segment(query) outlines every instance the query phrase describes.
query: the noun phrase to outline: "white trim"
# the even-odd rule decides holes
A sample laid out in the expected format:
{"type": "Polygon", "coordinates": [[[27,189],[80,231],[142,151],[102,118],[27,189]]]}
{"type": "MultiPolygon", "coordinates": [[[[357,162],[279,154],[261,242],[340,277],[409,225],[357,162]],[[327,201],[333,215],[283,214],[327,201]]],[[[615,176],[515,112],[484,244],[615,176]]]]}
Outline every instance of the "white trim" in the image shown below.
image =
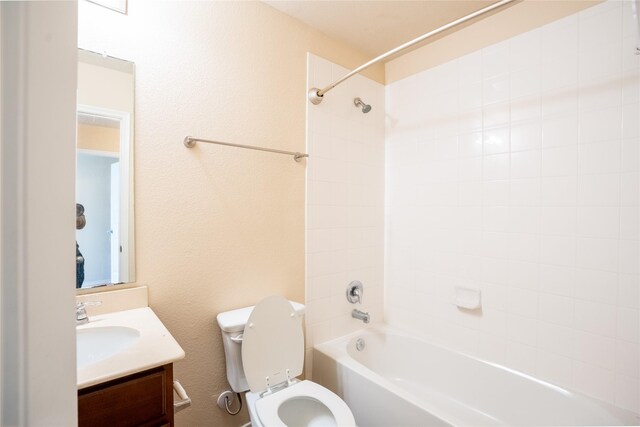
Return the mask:
{"type": "Polygon", "coordinates": [[[83,113],[91,115],[96,116],[104,117],[120,121],[129,120],[130,115],[128,112],[110,109],[91,105],[83,104],[77,104],[77,113],[83,113]]]}
{"type": "Polygon", "coordinates": [[[101,157],[118,158],[120,157],[119,153],[110,151],[103,150],[85,149],[77,148],[77,152],[84,154],[86,154],[101,157]]]}
{"type": "Polygon", "coordinates": [[[636,55],[640,55],[640,0],[636,0],[633,4],[634,14],[637,22],[637,26],[636,55]]]}
{"type": "Polygon", "coordinates": [[[94,281],[85,281],[83,284],[82,288],[77,288],[80,289],[88,289],[97,287],[102,286],[106,286],[109,284],[102,280],[98,280],[94,281]]]}
{"type": "Polygon", "coordinates": [[[72,286],[75,266],[70,255],[74,240],[74,152],[77,52],[77,2],[0,2],[1,78],[1,180],[0,197],[3,208],[0,225],[1,269],[0,282],[2,327],[0,380],[2,416],[0,425],[75,425],[77,421],[77,391],[75,357],[75,331],[73,313],[75,290],[72,286]]]}
{"type": "Polygon", "coordinates": [[[25,96],[24,79],[20,77],[24,72],[26,59],[21,49],[27,44],[25,11],[20,8],[9,8],[6,3],[0,3],[2,10],[2,26],[0,62],[2,69],[2,165],[0,169],[3,185],[0,192],[3,207],[8,201],[14,209],[3,209],[1,229],[1,252],[3,268],[1,277],[2,309],[0,313],[3,319],[2,342],[3,363],[1,373],[3,418],[0,425],[24,425],[26,418],[25,361],[18,356],[25,351],[25,340],[24,289],[18,284],[23,282],[23,266],[21,261],[24,257],[21,238],[24,233],[20,214],[23,209],[23,179],[19,174],[17,166],[23,162],[23,144],[5,144],[10,140],[21,140],[24,126],[23,113],[24,108],[21,104],[25,96]],[[5,233],[10,227],[14,227],[14,233],[5,233]],[[16,100],[10,106],[6,103],[11,99],[16,100]]]}
{"type": "MultiPolygon", "coordinates": [[[[3,365],[2,361],[3,347],[2,340],[0,340],[0,383],[2,380],[3,365]]],[[[2,414],[3,400],[2,395],[3,387],[0,387],[0,425],[3,425],[3,418],[2,414]]],[[[0,284],[2,281],[1,279],[2,275],[2,246],[0,243],[0,284]]],[[[2,135],[2,104],[0,101],[0,135],[2,135]]],[[[0,41],[2,36],[2,9],[0,6],[0,41]]],[[[2,334],[2,316],[0,313],[0,337],[2,334]]],[[[2,292],[0,287],[0,311],[2,306],[2,292]]],[[[0,99],[4,98],[3,97],[2,85],[0,83],[0,99]]],[[[1,195],[2,183],[2,173],[0,173],[0,193],[1,195]]],[[[0,169],[1,171],[2,159],[2,151],[0,148],[0,169]]],[[[0,65],[0,82],[2,82],[2,68],[0,65]]],[[[2,211],[0,208],[0,226],[2,223],[2,211]]],[[[1,62],[1,53],[0,55],[0,64],[1,62]]]]}

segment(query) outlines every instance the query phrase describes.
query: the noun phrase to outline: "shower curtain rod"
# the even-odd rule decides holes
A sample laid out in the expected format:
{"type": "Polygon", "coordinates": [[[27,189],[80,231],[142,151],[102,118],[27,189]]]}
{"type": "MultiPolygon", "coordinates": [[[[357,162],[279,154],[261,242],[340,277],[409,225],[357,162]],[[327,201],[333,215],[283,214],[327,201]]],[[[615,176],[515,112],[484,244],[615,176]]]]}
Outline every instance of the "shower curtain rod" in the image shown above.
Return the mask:
{"type": "Polygon", "coordinates": [[[322,100],[325,93],[326,93],[344,81],[373,65],[399,52],[425,40],[430,37],[469,20],[507,4],[517,0],[501,0],[491,5],[465,16],[420,36],[375,58],[353,70],[329,85],[321,89],[315,88],[311,88],[308,93],[308,97],[311,103],[315,105],[319,104],[322,100]]]}

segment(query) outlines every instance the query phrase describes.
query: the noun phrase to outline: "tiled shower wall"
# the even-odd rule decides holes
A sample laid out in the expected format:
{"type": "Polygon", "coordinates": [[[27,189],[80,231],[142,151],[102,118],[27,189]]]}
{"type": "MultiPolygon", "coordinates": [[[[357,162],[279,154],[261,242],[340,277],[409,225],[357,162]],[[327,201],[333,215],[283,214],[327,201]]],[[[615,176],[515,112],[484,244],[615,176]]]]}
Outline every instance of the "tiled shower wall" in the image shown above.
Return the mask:
{"type": "MultiPolygon", "coordinates": [[[[332,90],[318,106],[307,102],[307,149],[309,154],[307,171],[306,206],[306,320],[307,374],[311,369],[310,350],[314,344],[340,336],[363,327],[363,323],[351,317],[351,309],[356,308],[370,312],[373,323],[382,321],[384,232],[384,86],[358,75],[332,90]],[[346,286],[353,280],[360,280],[364,285],[363,303],[359,305],[349,304],[346,299],[346,286]],[[356,96],[372,106],[372,110],[365,115],[353,104],[356,96]]],[[[308,86],[321,88],[350,71],[319,57],[308,54],[308,86]]]]}
{"type": "Polygon", "coordinates": [[[435,342],[506,365],[563,386],[567,386],[628,409],[639,412],[639,278],[638,274],[639,184],[639,57],[633,53],[639,40],[631,2],[609,1],[545,26],[404,79],[387,86],[385,294],[385,320],[435,342]],[[482,310],[461,311],[450,302],[455,286],[478,288],[482,293],[482,310]]]}

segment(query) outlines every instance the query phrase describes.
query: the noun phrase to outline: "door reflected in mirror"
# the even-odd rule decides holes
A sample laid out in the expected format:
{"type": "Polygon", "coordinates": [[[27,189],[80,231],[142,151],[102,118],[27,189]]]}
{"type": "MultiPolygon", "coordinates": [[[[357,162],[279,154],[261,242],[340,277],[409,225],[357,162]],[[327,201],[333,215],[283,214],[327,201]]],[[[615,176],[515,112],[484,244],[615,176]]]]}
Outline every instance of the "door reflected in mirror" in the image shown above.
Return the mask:
{"type": "Polygon", "coordinates": [[[135,280],[133,225],[133,170],[132,166],[133,142],[134,80],[133,63],[79,49],[78,74],[76,197],[76,288],[82,289],[113,284],[127,283],[135,280]]]}

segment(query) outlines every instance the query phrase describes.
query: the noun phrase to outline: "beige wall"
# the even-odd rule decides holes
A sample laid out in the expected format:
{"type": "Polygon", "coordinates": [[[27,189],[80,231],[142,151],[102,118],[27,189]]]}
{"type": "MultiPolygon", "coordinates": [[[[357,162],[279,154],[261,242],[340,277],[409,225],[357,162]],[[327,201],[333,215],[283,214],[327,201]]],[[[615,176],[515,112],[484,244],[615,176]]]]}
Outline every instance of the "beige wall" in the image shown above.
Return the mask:
{"type": "Polygon", "coordinates": [[[572,14],[603,1],[601,0],[575,0],[563,1],[525,0],[494,13],[487,17],[471,23],[435,41],[425,45],[388,62],[385,65],[386,83],[389,84],[419,72],[517,35],[572,14]]]}
{"type": "MultiPolygon", "coordinates": [[[[287,156],[202,144],[188,151],[181,143],[185,135],[299,151],[305,151],[306,55],[307,50],[347,67],[357,66],[368,58],[260,2],[129,2],[129,16],[114,13],[87,2],[79,2],[79,47],[134,61],[136,65],[135,154],[136,258],[138,283],[148,285],[150,305],[186,351],[186,359],[176,364],[175,372],[193,400],[193,406],[177,415],[178,426],[238,426],[248,419],[245,411],[235,418],[225,414],[214,404],[216,395],[227,388],[223,350],[215,316],[222,311],[253,304],[267,295],[280,294],[297,301],[304,301],[304,205],[305,163],[296,163],[287,156]]],[[[384,81],[382,66],[366,74],[378,81],[384,81]]]]}
{"type": "Polygon", "coordinates": [[[120,136],[119,129],[110,127],[78,123],[77,128],[77,147],[81,149],[104,151],[119,153],[119,148],[120,136]]]}

